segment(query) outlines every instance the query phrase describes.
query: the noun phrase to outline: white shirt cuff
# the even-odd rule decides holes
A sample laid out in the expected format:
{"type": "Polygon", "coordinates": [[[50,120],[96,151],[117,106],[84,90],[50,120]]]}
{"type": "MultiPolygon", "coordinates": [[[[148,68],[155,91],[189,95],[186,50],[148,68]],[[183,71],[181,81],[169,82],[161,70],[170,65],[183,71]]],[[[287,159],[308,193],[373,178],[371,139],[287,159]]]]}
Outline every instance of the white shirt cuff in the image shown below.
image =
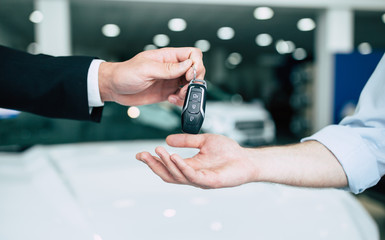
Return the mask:
{"type": "Polygon", "coordinates": [[[87,82],[88,98],[88,104],[90,108],[104,106],[104,104],[101,99],[100,94],[98,81],[98,77],[99,67],[102,62],[106,62],[104,60],[96,59],[95,59],[91,62],[88,72],[87,82]]]}

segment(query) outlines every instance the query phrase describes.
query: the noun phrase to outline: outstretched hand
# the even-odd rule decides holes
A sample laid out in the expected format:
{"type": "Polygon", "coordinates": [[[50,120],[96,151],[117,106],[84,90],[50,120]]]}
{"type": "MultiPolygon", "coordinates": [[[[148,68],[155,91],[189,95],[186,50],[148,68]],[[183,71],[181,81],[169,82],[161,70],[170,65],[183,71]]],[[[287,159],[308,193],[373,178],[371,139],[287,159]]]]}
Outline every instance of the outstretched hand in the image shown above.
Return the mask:
{"type": "Polygon", "coordinates": [[[147,152],[137,153],[136,158],[144,162],[158,175],[165,181],[170,183],[185,184],[203,188],[216,188],[231,187],[251,182],[272,182],[296,186],[313,187],[347,187],[347,178],[341,165],[334,155],[324,146],[316,141],[308,141],[301,143],[283,146],[276,146],[257,148],[243,148],[234,141],[224,136],[209,134],[196,135],[178,134],[169,136],[166,140],[168,145],[173,147],[192,148],[199,148],[199,153],[192,157],[184,159],[175,153],[171,155],[162,147],[156,147],[156,157],[147,152]]]}
{"type": "Polygon", "coordinates": [[[187,88],[186,84],[193,78],[193,71],[192,67],[195,66],[198,78],[204,79],[205,70],[202,59],[202,52],[196,48],[162,48],[162,49],[143,51],[128,61],[116,63],[105,62],[100,65],[99,72],[99,87],[102,101],[113,101],[123,105],[141,105],[155,103],[167,100],[172,103],[181,106],[184,100],[187,88]]]}
{"type": "Polygon", "coordinates": [[[237,186],[247,182],[251,182],[256,174],[255,167],[252,162],[247,160],[247,150],[234,141],[224,136],[209,134],[196,135],[182,134],[170,135],[166,140],[167,144],[173,147],[192,148],[196,148],[200,149],[199,153],[191,158],[182,159],[179,155],[175,154],[170,155],[163,147],[157,147],[155,151],[158,156],[153,156],[147,152],[137,153],[136,158],[144,162],[151,168],[153,172],[159,176],[167,183],[186,184],[206,189],[209,188],[216,188],[237,186]]]}

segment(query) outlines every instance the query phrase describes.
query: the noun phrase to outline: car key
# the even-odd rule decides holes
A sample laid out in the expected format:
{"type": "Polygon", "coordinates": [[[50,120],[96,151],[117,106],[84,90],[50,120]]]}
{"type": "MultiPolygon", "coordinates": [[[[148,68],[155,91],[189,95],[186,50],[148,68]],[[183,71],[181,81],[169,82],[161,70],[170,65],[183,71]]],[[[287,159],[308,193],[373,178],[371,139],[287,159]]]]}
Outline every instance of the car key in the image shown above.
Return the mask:
{"type": "Polygon", "coordinates": [[[190,81],[182,110],[181,123],[182,121],[182,131],[186,133],[195,134],[199,133],[204,120],[205,113],[206,99],[206,95],[207,85],[205,80],[196,79],[196,72],[195,67],[193,67],[194,73],[194,78],[190,81]]]}

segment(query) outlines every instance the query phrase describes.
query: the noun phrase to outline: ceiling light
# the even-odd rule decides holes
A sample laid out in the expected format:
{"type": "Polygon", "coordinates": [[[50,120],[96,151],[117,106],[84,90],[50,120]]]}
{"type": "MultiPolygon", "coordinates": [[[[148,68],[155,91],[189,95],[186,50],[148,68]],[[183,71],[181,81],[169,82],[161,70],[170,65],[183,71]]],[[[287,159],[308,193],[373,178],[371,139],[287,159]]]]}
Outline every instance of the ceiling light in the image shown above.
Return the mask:
{"type": "Polygon", "coordinates": [[[127,111],[127,115],[131,118],[138,118],[140,115],[140,111],[138,107],[132,106],[133,107],[129,107],[127,111]]]}
{"type": "Polygon", "coordinates": [[[283,40],[279,40],[277,41],[275,46],[278,53],[283,54],[284,54],[288,53],[289,49],[289,47],[285,41],[283,40]]]}
{"type": "Polygon", "coordinates": [[[218,38],[219,38],[223,40],[229,40],[233,38],[235,34],[235,32],[233,28],[229,27],[222,27],[218,29],[217,34],[218,38]]]}
{"type": "Polygon", "coordinates": [[[287,44],[289,48],[288,53],[292,53],[296,48],[295,44],[291,41],[286,41],[286,45],[287,44]]]}
{"type": "Polygon", "coordinates": [[[254,17],[259,20],[266,20],[270,19],[274,16],[274,12],[271,8],[267,7],[259,7],[254,10],[254,17]]]}
{"type": "Polygon", "coordinates": [[[242,61],[242,55],[240,53],[234,52],[235,53],[231,53],[228,57],[227,60],[229,64],[230,62],[230,64],[235,66],[240,64],[242,61]]]}
{"type": "Polygon", "coordinates": [[[371,45],[367,42],[364,42],[358,45],[358,50],[361,54],[366,55],[372,53],[372,49],[371,45]]]}
{"type": "Polygon", "coordinates": [[[382,20],[384,24],[385,22],[385,13],[382,15],[382,20]]]}
{"type": "Polygon", "coordinates": [[[158,34],[154,36],[153,41],[155,45],[159,47],[163,47],[167,46],[170,42],[170,40],[168,36],[164,34],[158,34]]]}
{"type": "Polygon", "coordinates": [[[158,47],[153,44],[149,44],[144,47],[144,51],[158,49],[156,48],[158,47]]]}
{"type": "Polygon", "coordinates": [[[43,21],[44,17],[43,13],[37,10],[35,11],[34,11],[30,14],[29,19],[31,22],[35,23],[39,23],[43,21]]]}
{"type": "Polygon", "coordinates": [[[309,31],[313,30],[316,26],[315,21],[310,18],[302,18],[304,19],[300,19],[297,23],[297,28],[301,31],[309,31]]]}
{"type": "Polygon", "coordinates": [[[196,41],[195,46],[195,47],[200,49],[203,52],[207,52],[210,48],[211,46],[209,41],[207,40],[201,39],[203,40],[200,40],[196,41]]]}
{"type": "Polygon", "coordinates": [[[303,60],[307,57],[307,53],[305,49],[301,48],[296,48],[298,49],[295,49],[292,55],[294,59],[299,61],[303,60]]]}
{"type": "Polygon", "coordinates": [[[180,18],[174,18],[170,20],[169,19],[168,26],[171,31],[173,31],[177,32],[184,31],[186,29],[187,25],[186,21],[184,19],[180,18]]]}
{"type": "Polygon", "coordinates": [[[260,46],[265,47],[263,46],[268,46],[272,43],[272,39],[271,35],[270,35],[266,33],[262,33],[257,36],[255,40],[257,45],[260,46]]]}
{"type": "Polygon", "coordinates": [[[114,24],[107,24],[102,27],[102,33],[107,37],[115,37],[119,36],[120,32],[120,29],[118,25],[114,24]]]}
{"type": "Polygon", "coordinates": [[[276,48],[277,52],[281,54],[285,54],[293,52],[295,49],[295,44],[291,41],[278,40],[276,44],[276,48]]]}

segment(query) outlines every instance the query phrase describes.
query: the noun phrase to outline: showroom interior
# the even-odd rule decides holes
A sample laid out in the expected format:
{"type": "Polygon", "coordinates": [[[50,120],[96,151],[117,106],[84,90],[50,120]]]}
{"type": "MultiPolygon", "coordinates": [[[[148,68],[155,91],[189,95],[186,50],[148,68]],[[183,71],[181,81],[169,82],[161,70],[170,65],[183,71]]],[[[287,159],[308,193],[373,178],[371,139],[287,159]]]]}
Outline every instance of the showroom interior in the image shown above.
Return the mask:
{"type": "MultiPolygon", "coordinates": [[[[385,51],[385,2],[381,0],[319,0],[315,1],[295,0],[143,0],[0,0],[0,45],[34,54],[46,54],[56,56],[91,56],[110,62],[126,61],[143,51],[167,47],[195,47],[201,49],[206,72],[207,91],[206,114],[201,132],[224,135],[249,148],[293,144],[330,124],[338,124],[344,117],[353,114],[361,91],[385,51]]],[[[240,239],[385,239],[385,183],[383,179],[375,186],[358,195],[339,189],[312,189],[265,183],[254,183],[232,188],[209,190],[165,183],[134,157],[138,151],[152,151],[159,145],[166,146],[165,139],[170,134],[181,133],[181,107],[165,102],[155,104],[139,106],[124,106],[114,103],[105,103],[101,123],[42,117],[29,113],[0,108],[0,239],[8,240],[25,239],[154,239],[240,239]]],[[[179,149],[181,156],[191,156],[197,152],[193,149],[179,149]]]]}

